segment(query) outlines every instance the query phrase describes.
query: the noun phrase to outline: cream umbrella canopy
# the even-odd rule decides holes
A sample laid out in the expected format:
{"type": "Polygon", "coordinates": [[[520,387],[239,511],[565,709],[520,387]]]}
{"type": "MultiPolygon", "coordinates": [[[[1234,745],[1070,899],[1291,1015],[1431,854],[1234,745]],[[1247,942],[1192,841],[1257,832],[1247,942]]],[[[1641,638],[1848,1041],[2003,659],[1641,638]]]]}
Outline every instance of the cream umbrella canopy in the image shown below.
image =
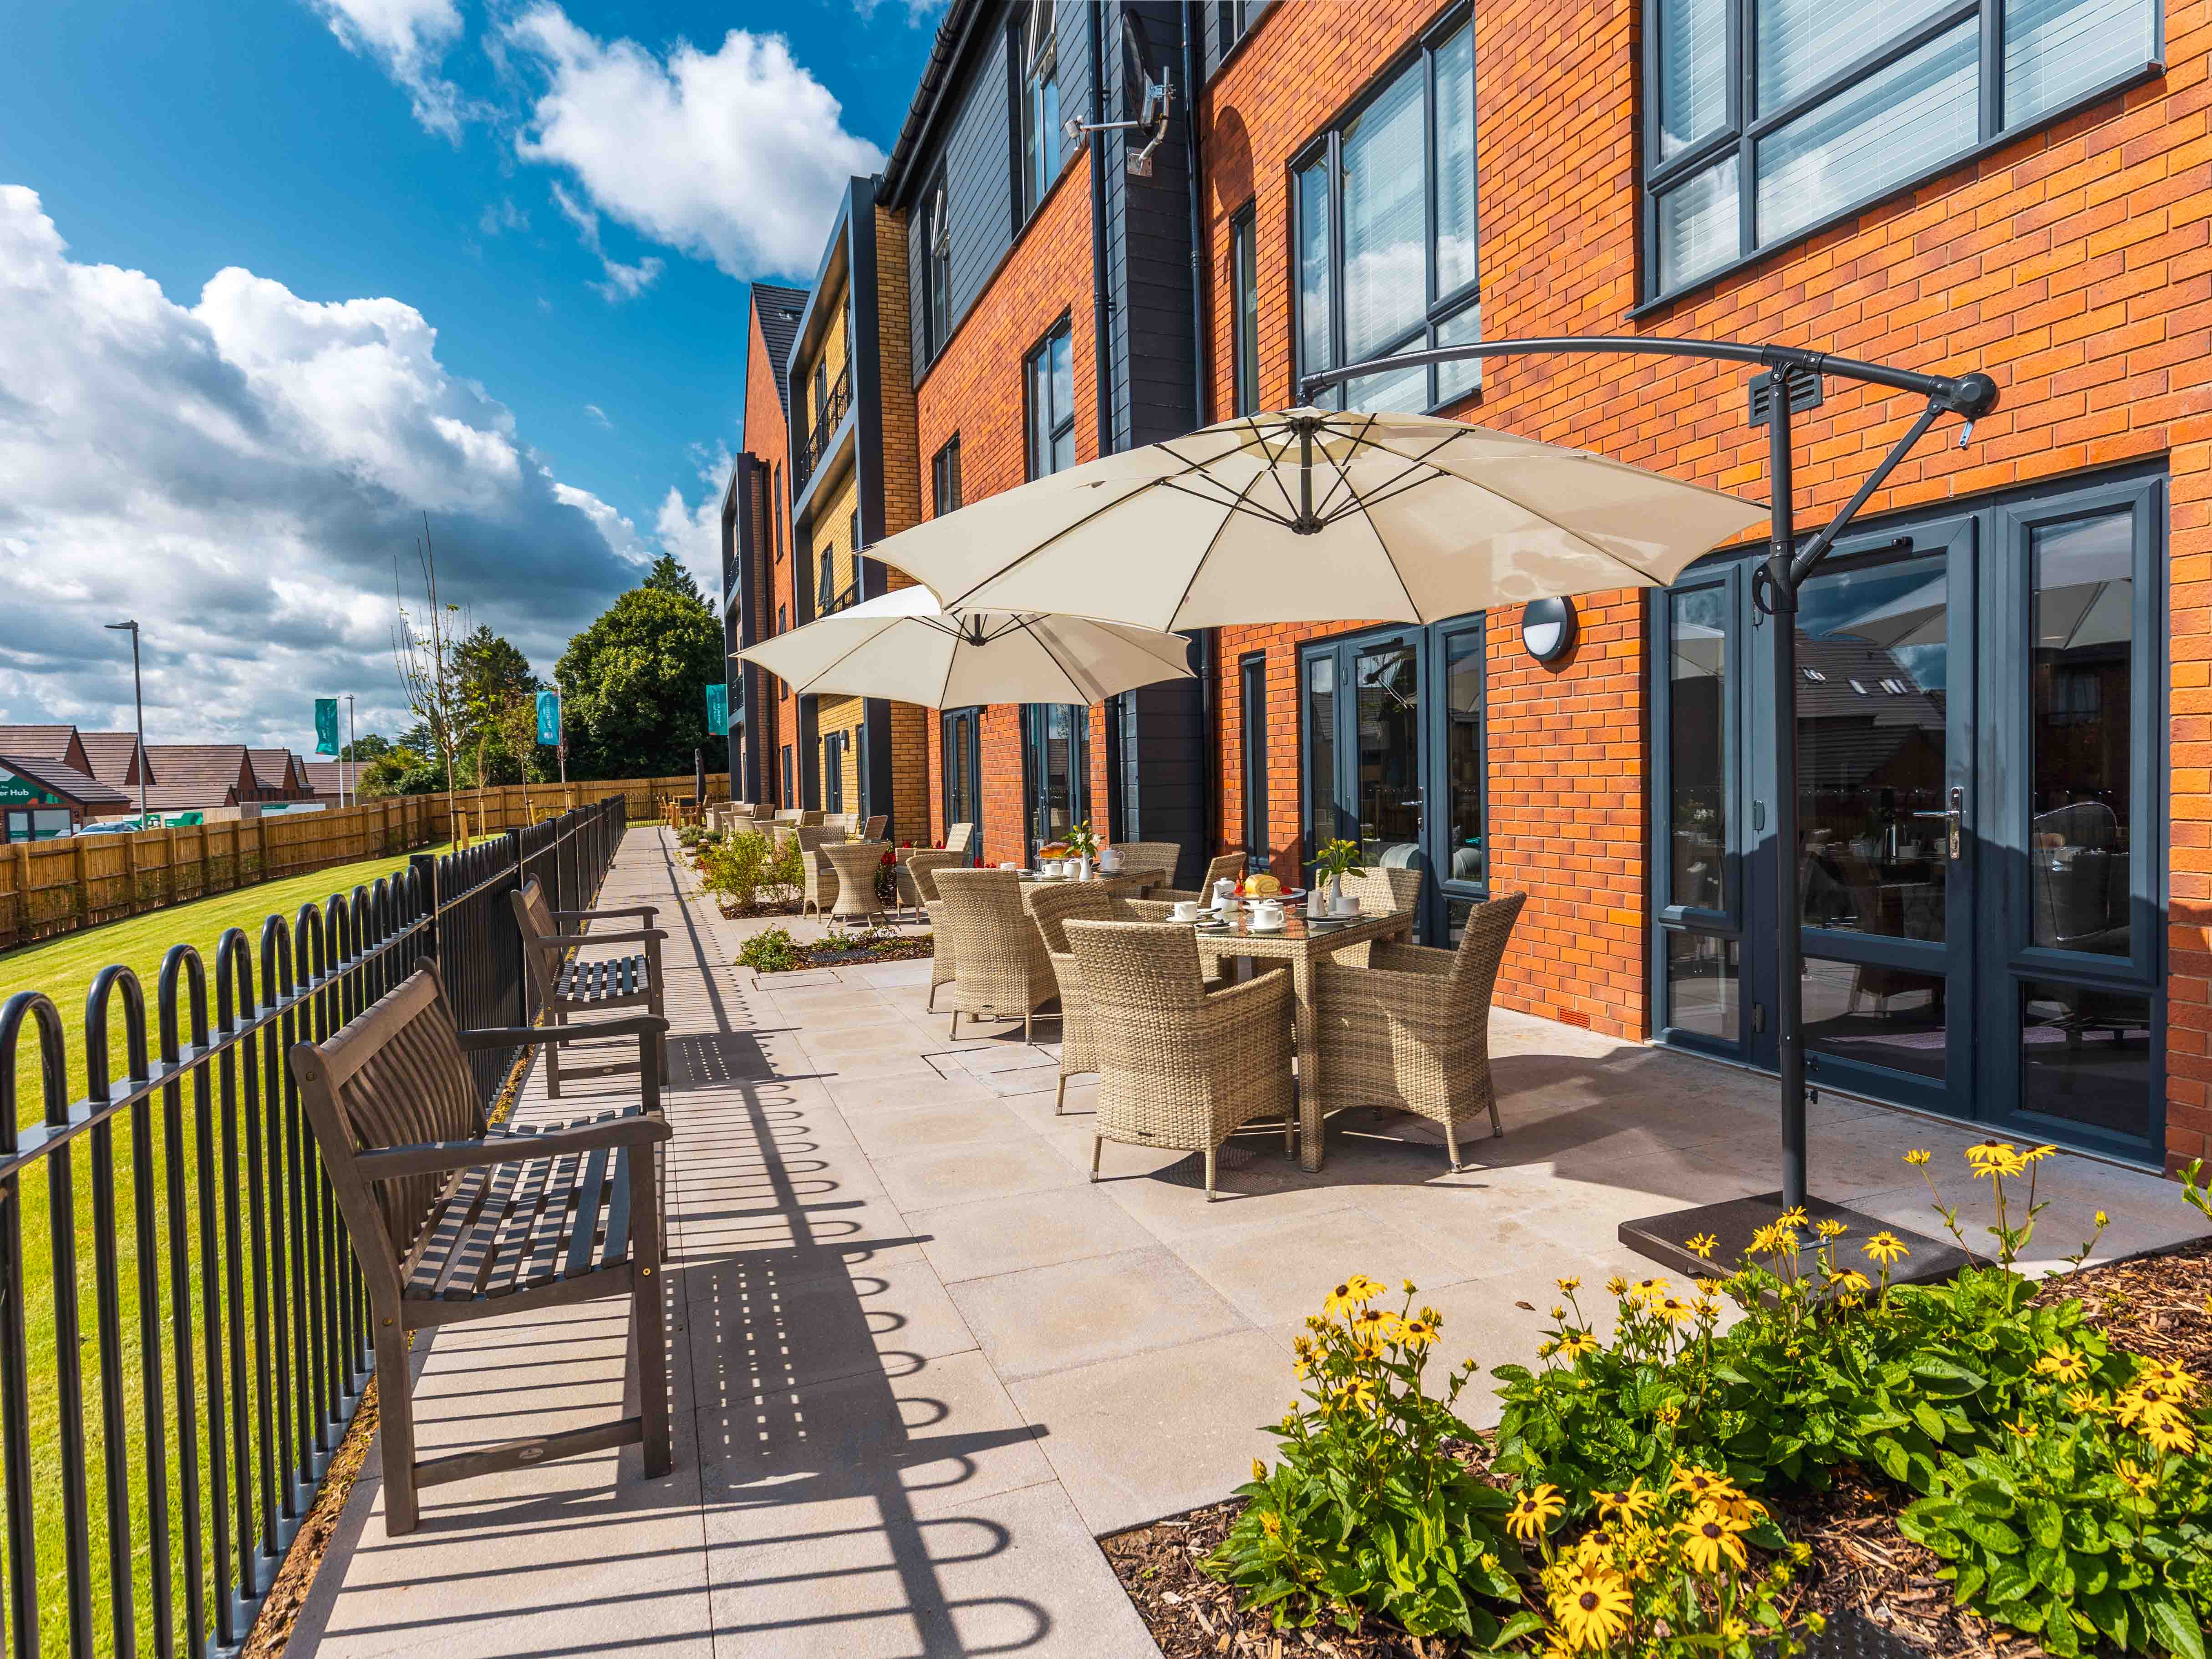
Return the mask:
{"type": "Polygon", "coordinates": [[[735,653],[785,680],[795,691],[876,697],[939,708],[994,702],[1095,703],[1133,687],[1190,675],[1188,641],[1173,634],[1069,617],[941,611],[927,588],[907,587],[870,599],[735,653]]]}
{"type": "Polygon", "coordinates": [[[1297,410],[1226,421],[1172,441],[1110,455],[986,499],[884,540],[869,550],[931,588],[948,610],[1060,613],[1166,630],[1266,622],[1371,620],[1425,622],[1550,596],[1672,582],[1694,559],[1768,516],[1765,507],[1578,451],[1429,416],[1297,410]]]}

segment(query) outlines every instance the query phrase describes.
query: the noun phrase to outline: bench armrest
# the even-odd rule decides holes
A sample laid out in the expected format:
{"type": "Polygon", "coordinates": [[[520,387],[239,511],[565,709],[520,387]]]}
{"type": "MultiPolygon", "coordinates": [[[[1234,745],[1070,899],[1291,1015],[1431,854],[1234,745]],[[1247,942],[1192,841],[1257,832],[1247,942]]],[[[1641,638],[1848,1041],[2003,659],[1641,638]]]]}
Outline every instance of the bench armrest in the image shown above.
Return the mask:
{"type": "Polygon", "coordinates": [[[659,1016],[640,1014],[618,1018],[557,1026],[482,1028],[458,1033],[459,1048],[466,1051],[614,1036],[658,1036],[667,1030],[668,1022],[659,1016]]]}
{"type": "Polygon", "coordinates": [[[563,922],[602,918],[635,916],[643,917],[649,924],[657,913],[659,907],[647,904],[632,907],[573,910],[553,910],[549,913],[554,920],[563,922]]]}
{"type": "Polygon", "coordinates": [[[623,943],[642,943],[663,939],[668,936],[665,930],[648,928],[630,932],[544,935],[534,935],[531,942],[540,948],[578,946],[623,943]]]}
{"type": "Polygon", "coordinates": [[[389,1179],[485,1167],[544,1157],[572,1155],[626,1146],[646,1147],[672,1139],[673,1130],[658,1114],[639,1113],[605,1121],[568,1125],[536,1133],[496,1133],[478,1139],[404,1145],[360,1153],[356,1166],[364,1179],[389,1179]]]}

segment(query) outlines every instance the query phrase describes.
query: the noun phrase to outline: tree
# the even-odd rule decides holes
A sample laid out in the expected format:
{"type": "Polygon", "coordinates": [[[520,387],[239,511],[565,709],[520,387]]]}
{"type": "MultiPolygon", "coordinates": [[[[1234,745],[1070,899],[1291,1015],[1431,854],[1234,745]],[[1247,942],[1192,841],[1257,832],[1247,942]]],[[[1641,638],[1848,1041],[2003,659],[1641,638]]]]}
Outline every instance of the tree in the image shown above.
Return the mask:
{"type": "Polygon", "coordinates": [[[528,781],[530,750],[511,747],[510,712],[516,701],[531,698],[539,684],[526,657],[512,642],[481,624],[456,646],[455,659],[460,684],[462,711],[461,744],[474,763],[474,781],[479,792],[497,773],[514,772],[514,781],[528,781]]]}
{"type": "Polygon", "coordinates": [[[465,842],[455,799],[457,748],[463,713],[456,631],[466,627],[459,605],[441,603],[428,518],[424,514],[424,534],[415,547],[424,592],[421,605],[410,614],[395,560],[395,596],[398,612],[392,632],[395,662],[409,705],[428,732],[430,756],[442,767],[449,817],[458,841],[465,842]]]}
{"type": "Polygon", "coordinates": [[[592,778],[668,775],[690,770],[695,750],[708,744],[704,702],[706,685],[726,678],[722,628],[704,602],[648,580],[619,597],[599,618],[573,638],[555,670],[562,696],[573,776],[592,778]]]}
{"type": "Polygon", "coordinates": [[[691,574],[672,555],[665,552],[655,560],[644,581],[643,586],[694,601],[711,610],[708,597],[702,593],[691,574]]]}
{"type": "Polygon", "coordinates": [[[359,736],[354,742],[342,746],[339,757],[342,762],[360,763],[363,766],[394,750],[398,746],[374,732],[359,736]]]}

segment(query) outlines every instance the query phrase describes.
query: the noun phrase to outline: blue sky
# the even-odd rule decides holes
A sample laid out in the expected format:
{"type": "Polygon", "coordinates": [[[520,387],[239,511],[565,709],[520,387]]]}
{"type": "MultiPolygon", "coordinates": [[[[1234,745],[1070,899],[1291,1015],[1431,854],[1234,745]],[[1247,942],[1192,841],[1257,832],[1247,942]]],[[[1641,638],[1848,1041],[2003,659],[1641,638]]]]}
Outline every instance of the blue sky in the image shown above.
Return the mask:
{"type": "Polygon", "coordinates": [[[632,562],[669,547],[706,574],[713,472],[741,433],[747,278],[810,276],[840,178],[871,168],[893,142],[935,27],[936,8],[900,0],[785,0],[778,5],[457,0],[271,0],[228,4],[78,2],[16,11],[0,72],[0,187],[20,186],[0,220],[0,302],[10,274],[48,308],[36,337],[0,337],[0,592],[52,638],[0,640],[0,719],[109,719],[106,641],[77,638],[102,607],[167,600],[166,671],[149,696],[191,734],[295,738],[288,708],[302,679],[389,679],[390,556],[408,554],[409,507],[428,507],[454,546],[450,579],[478,619],[514,634],[548,672],[560,643],[623,585],[632,562]],[[228,377],[194,414],[204,386],[177,366],[215,357],[228,377]],[[254,629],[258,585],[270,620],[258,657],[222,641],[254,629]],[[252,273],[219,299],[202,289],[228,267],[252,273]],[[119,579],[155,546],[144,582],[119,579]],[[158,296],[99,267],[150,277],[158,296]]]}

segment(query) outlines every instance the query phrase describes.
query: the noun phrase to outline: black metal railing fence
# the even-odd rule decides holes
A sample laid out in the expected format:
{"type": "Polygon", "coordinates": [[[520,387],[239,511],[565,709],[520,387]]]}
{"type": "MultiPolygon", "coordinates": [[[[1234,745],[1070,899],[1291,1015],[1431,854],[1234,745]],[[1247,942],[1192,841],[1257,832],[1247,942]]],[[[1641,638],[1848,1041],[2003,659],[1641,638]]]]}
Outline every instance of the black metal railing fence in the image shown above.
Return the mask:
{"type": "MultiPolygon", "coordinates": [[[[509,895],[534,875],[556,908],[585,908],[609,870],[626,823],[622,795],[442,856],[421,855],[392,878],[264,921],[258,942],[234,927],[216,944],[213,977],[192,945],[173,945],[161,961],[151,1012],[138,975],[118,963],[94,976],[82,1018],[82,1097],[71,1101],[65,1019],[45,993],[20,991],[0,1012],[0,1598],[7,1652],[15,1655],[231,1655],[240,1648],[346,1429],[370,1371],[370,1335],[360,1279],[284,1056],[294,1042],[325,1040],[434,952],[463,1029],[529,1023],[519,937],[509,895]],[[27,1115],[18,1058],[39,1097],[27,1115]]],[[[515,1053],[471,1056],[487,1103],[512,1071],[515,1053]]]]}

